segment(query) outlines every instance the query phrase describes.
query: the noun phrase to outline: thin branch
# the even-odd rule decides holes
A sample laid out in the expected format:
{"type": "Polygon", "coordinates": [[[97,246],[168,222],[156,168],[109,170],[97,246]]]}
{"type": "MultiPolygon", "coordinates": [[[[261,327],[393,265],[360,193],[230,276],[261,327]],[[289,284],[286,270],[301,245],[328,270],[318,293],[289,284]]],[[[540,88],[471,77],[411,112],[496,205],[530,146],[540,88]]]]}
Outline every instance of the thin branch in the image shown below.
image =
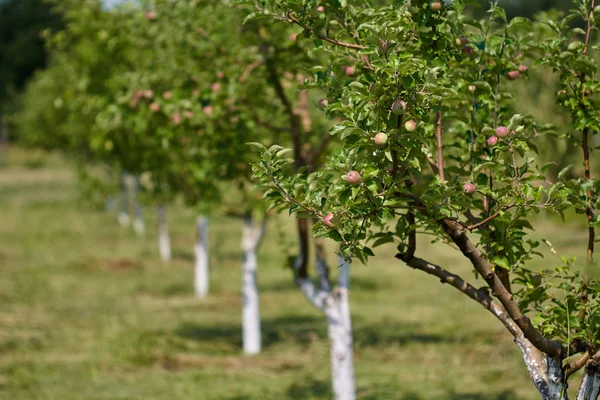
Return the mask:
{"type": "Polygon", "coordinates": [[[258,68],[263,62],[263,60],[257,60],[246,67],[239,79],[239,83],[244,83],[248,78],[254,69],[258,68]]]}
{"type": "Polygon", "coordinates": [[[443,148],[442,135],[443,131],[442,118],[442,112],[438,110],[437,115],[436,129],[437,145],[437,151],[438,161],[437,165],[439,173],[440,178],[443,182],[446,180],[445,175],[444,165],[443,148]]]}
{"type": "Polygon", "coordinates": [[[295,24],[308,31],[314,35],[318,38],[329,43],[339,46],[352,49],[358,50],[362,50],[368,47],[359,44],[355,44],[343,42],[321,35],[316,32],[312,29],[305,26],[299,20],[294,17],[290,10],[287,14],[287,21],[295,24]]]}
{"type": "Polygon", "coordinates": [[[469,231],[472,231],[476,229],[480,228],[485,225],[489,222],[501,215],[502,212],[507,210],[515,206],[514,202],[513,201],[510,205],[506,205],[501,207],[500,209],[490,216],[478,222],[466,227],[469,231]]]}
{"type": "Polygon", "coordinates": [[[568,364],[565,370],[565,374],[567,378],[571,375],[579,370],[584,367],[586,363],[590,358],[590,353],[588,349],[587,351],[583,353],[580,357],[573,361],[568,364]]]}

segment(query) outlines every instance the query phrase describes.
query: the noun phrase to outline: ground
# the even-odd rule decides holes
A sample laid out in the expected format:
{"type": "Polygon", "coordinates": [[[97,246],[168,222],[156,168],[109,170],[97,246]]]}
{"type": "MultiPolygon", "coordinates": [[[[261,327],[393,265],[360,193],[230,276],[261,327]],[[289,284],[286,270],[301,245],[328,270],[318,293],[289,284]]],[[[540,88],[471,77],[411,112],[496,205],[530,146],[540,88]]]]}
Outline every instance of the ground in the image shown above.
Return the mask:
{"type": "MultiPolygon", "coordinates": [[[[57,156],[12,149],[8,164],[0,168],[0,400],[138,399],[331,399],[328,346],[325,319],[311,307],[294,286],[284,260],[295,251],[290,219],[283,217],[271,224],[259,256],[259,279],[264,351],[256,357],[241,356],[240,221],[216,216],[210,218],[211,297],[201,301],[193,297],[192,281],[194,210],[175,205],[169,210],[175,260],[169,265],[162,265],[157,254],[155,218],[150,207],[146,209],[147,235],[141,239],[117,225],[116,216],[80,201],[73,167],[57,156]]],[[[351,296],[358,398],[363,399],[504,399],[538,399],[512,338],[488,312],[453,289],[420,272],[412,270],[393,258],[393,248],[388,248],[367,266],[353,263],[351,296]]],[[[585,248],[585,231],[541,221],[543,228],[538,234],[549,238],[558,249],[580,254],[585,248]]],[[[447,266],[479,286],[466,262],[446,245],[429,243],[424,237],[417,252],[447,266]]]]}

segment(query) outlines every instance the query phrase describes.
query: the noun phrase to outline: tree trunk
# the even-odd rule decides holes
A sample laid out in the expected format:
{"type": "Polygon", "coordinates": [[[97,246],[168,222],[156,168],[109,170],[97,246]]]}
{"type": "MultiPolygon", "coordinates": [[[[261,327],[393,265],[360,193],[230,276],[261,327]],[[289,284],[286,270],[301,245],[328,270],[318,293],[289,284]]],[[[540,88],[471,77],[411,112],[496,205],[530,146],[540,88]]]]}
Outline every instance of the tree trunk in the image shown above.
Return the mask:
{"type": "Polygon", "coordinates": [[[196,241],[194,249],[195,251],[195,276],[194,283],[196,296],[201,299],[206,297],[209,291],[208,252],[208,220],[205,216],[201,216],[196,219],[196,241]]]}
{"type": "Polygon", "coordinates": [[[331,354],[332,382],[334,397],[337,400],[355,400],[355,383],[353,359],[353,342],[348,290],[349,286],[349,265],[345,260],[340,259],[341,265],[338,272],[338,288],[332,292],[332,297],[325,310],[328,323],[328,332],[331,348],[331,354]]]}
{"type": "Polygon", "coordinates": [[[577,400],[594,400],[598,399],[600,392],[600,362],[593,358],[586,366],[581,384],[577,396],[577,400]]]}
{"type": "Polygon", "coordinates": [[[138,202],[138,195],[140,183],[139,176],[135,176],[132,183],[133,191],[132,195],[134,207],[134,218],[133,227],[135,234],[142,237],[145,233],[145,227],[143,217],[143,209],[142,205],[138,202]]]}
{"type": "Polygon", "coordinates": [[[119,205],[118,222],[121,227],[128,227],[130,223],[129,212],[129,195],[127,181],[127,176],[125,173],[121,173],[119,179],[119,185],[120,189],[119,198],[119,205]]]}
{"type": "Polygon", "coordinates": [[[567,386],[562,365],[562,360],[550,357],[541,352],[528,340],[523,335],[519,329],[519,334],[515,336],[515,341],[521,352],[522,356],[531,377],[543,400],[568,400],[567,386]]]}
{"type": "Polygon", "coordinates": [[[257,283],[257,249],[264,234],[265,228],[265,222],[259,227],[254,226],[251,214],[248,214],[244,219],[242,239],[243,258],[242,273],[243,315],[243,348],[245,354],[258,354],[261,350],[261,332],[259,298],[257,283]]]}
{"type": "Polygon", "coordinates": [[[171,245],[167,217],[167,209],[164,204],[160,204],[157,208],[157,219],[158,241],[158,246],[160,257],[162,262],[166,263],[170,262],[171,258],[171,245]]]}

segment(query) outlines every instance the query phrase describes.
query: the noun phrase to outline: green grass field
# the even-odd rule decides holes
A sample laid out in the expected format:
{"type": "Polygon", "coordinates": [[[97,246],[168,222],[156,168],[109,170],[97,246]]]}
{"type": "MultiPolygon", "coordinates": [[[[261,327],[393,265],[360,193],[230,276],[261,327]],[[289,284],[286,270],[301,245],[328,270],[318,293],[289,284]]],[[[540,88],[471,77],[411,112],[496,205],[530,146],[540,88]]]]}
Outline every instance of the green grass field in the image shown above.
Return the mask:
{"type": "MultiPolygon", "coordinates": [[[[59,400],[82,399],[330,399],[329,352],[324,317],[310,306],[293,284],[290,272],[283,267],[285,258],[295,251],[290,221],[281,217],[270,229],[260,253],[259,276],[264,352],[254,357],[241,356],[240,222],[234,219],[210,218],[211,296],[201,302],[192,295],[194,211],[173,206],[170,221],[175,260],[169,265],[160,264],[157,252],[154,214],[146,209],[147,235],[137,239],[131,230],[119,228],[114,214],[98,211],[78,200],[75,172],[61,157],[26,153],[19,149],[11,151],[8,164],[0,168],[0,399],[15,400],[46,399],[59,400]]],[[[486,310],[426,274],[411,270],[393,258],[393,248],[385,249],[369,266],[354,264],[351,297],[354,330],[356,375],[359,399],[534,399],[538,397],[509,334],[486,310]]],[[[429,245],[425,238],[417,252],[467,277],[478,286],[466,262],[446,245],[429,245]]],[[[545,224],[544,234],[561,250],[582,254],[586,232],[545,224]]]]}

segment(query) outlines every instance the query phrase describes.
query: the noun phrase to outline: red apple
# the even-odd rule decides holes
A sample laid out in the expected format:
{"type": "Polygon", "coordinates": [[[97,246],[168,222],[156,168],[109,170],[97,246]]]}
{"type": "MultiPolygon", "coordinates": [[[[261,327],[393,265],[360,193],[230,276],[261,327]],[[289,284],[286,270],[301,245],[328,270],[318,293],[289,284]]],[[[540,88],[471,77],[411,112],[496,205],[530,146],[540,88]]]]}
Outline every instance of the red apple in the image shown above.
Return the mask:
{"type": "Polygon", "coordinates": [[[145,14],[145,18],[148,20],[152,20],[156,18],[156,13],[154,11],[150,11],[145,14]]]}
{"type": "Polygon", "coordinates": [[[361,176],[357,171],[351,170],[353,171],[349,171],[346,175],[346,180],[349,184],[353,185],[357,185],[361,180],[361,176]]]}
{"type": "Polygon", "coordinates": [[[154,102],[150,104],[149,109],[153,112],[158,112],[160,109],[160,105],[158,103],[154,102]]]}
{"type": "Polygon", "coordinates": [[[154,92],[152,90],[148,89],[143,91],[143,94],[146,99],[150,99],[154,96],[154,92]]]}
{"type": "Polygon", "coordinates": [[[522,65],[519,65],[518,69],[521,73],[525,73],[528,69],[526,65],[520,64],[522,65]]]}
{"type": "Polygon", "coordinates": [[[163,98],[166,100],[171,99],[173,95],[171,91],[167,91],[163,93],[163,98]]]}
{"type": "Polygon", "coordinates": [[[466,183],[463,185],[463,189],[464,193],[468,194],[472,194],[476,191],[476,187],[471,183],[466,183]]]}
{"type": "Polygon", "coordinates": [[[203,107],[203,112],[208,115],[212,115],[213,111],[213,107],[209,105],[203,107]]]}
{"type": "Polygon", "coordinates": [[[397,115],[400,115],[405,113],[407,108],[407,103],[402,100],[398,99],[392,105],[392,112],[397,115]]]}
{"type": "Polygon", "coordinates": [[[405,122],[404,126],[407,132],[414,132],[417,128],[417,123],[413,120],[412,119],[405,122]]]}
{"type": "Polygon", "coordinates": [[[211,89],[213,92],[217,92],[221,88],[221,84],[218,82],[213,82],[215,83],[211,84],[211,89]]]}
{"type": "Polygon", "coordinates": [[[317,108],[320,108],[318,109],[323,110],[327,108],[328,106],[328,100],[326,99],[320,99],[317,104],[317,108]]]}
{"type": "Polygon", "coordinates": [[[193,112],[188,110],[186,110],[185,112],[184,110],[183,116],[188,119],[191,119],[193,116],[193,112]]]}
{"type": "Polygon", "coordinates": [[[507,75],[508,79],[513,80],[517,79],[519,77],[520,73],[518,70],[514,70],[507,73],[507,75]]]}
{"type": "Polygon", "coordinates": [[[322,6],[318,6],[317,9],[317,11],[322,12],[326,11],[324,10],[326,9],[322,6]]]}
{"type": "Polygon", "coordinates": [[[348,66],[344,68],[346,76],[352,76],[354,75],[356,71],[355,72],[355,67],[351,66],[348,66]]]}
{"type": "Polygon", "coordinates": [[[504,126],[501,126],[496,129],[496,136],[500,137],[501,138],[506,137],[509,133],[509,132],[508,128],[504,126]]]}
{"type": "Polygon", "coordinates": [[[430,5],[431,10],[435,11],[439,11],[442,7],[442,3],[440,1],[436,0],[435,0],[431,2],[430,5]]]}
{"type": "Polygon", "coordinates": [[[376,145],[382,147],[386,145],[388,140],[388,138],[387,134],[383,133],[377,133],[373,139],[376,145]]]}
{"type": "Polygon", "coordinates": [[[178,124],[181,122],[181,115],[178,113],[174,113],[172,116],[172,122],[177,125],[178,124]]]}
{"type": "Polygon", "coordinates": [[[330,228],[334,228],[339,222],[333,213],[329,213],[325,215],[323,219],[323,223],[326,227],[330,228]]]}
{"type": "Polygon", "coordinates": [[[225,75],[223,71],[219,71],[217,74],[217,78],[220,79],[224,78],[225,75]]]}
{"type": "Polygon", "coordinates": [[[466,46],[463,50],[464,53],[469,56],[473,54],[473,48],[469,46],[466,46]]]}
{"type": "Polygon", "coordinates": [[[498,137],[496,136],[492,136],[488,138],[487,142],[488,146],[492,147],[492,146],[496,145],[498,141],[498,137]]]}

